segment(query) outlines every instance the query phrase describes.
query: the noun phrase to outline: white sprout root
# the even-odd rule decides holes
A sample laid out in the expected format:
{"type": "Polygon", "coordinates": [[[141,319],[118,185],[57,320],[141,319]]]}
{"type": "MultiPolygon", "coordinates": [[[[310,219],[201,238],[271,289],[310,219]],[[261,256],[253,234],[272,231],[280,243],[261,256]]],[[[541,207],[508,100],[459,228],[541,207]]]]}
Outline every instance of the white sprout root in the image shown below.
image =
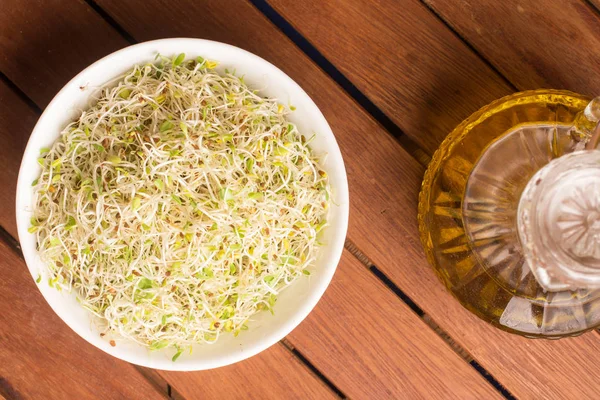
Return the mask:
{"type": "Polygon", "coordinates": [[[316,259],[319,232],[325,227],[330,194],[327,176],[295,125],[287,121],[288,108],[249,89],[236,74],[214,72],[215,63],[202,59],[184,61],[184,54],[172,59],[162,57],[158,63],[133,67],[114,88],[103,88],[96,104],[65,128],[52,148],[41,150],[42,173],[35,183],[35,205],[30,231],[36,233],[39,252],[48,269],[49,284],[60,290],[75,290],[82,305],[96,315],[105,334],[129,339],[155,350],[168,347],[176,350],[174,359],[194,343],[214,343],[222,333],[244,331],[251,316],[260,310],[272,310],[278,294],[302,274],[310,275],[309,269],[316,259]]]}

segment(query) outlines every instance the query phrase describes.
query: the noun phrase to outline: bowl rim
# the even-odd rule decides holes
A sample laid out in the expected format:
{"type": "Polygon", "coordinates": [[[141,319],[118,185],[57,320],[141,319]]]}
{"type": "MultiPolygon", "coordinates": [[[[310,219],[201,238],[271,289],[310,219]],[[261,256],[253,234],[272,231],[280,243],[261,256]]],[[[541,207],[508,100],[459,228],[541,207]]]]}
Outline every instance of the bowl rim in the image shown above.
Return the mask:
{"type": "MultiPolygon", "coordinates": [[[[287,81],[307,103],[311,107],[310,114],[320,120],[325,130],[319,131],[320,135],[329,136],[332,140],[328,148],[328,157],[334,157],[339,166],[339,178],[335,186],[336,202],[339,209],[335,216],[339,221],[336,231],[327,247],[331,247],[329,259],[332,265],[323,265],[324,272],[318,281],[311,283],[311,288],[306,300],[281,326],[263,337],[260,341],[240,351],[231,351],[213,358],[207,362],[201,359],[195,359],[192,367],[188,364],[184,367],[173,362],[168,364],[162,361],[153,360],[149,357],[131,357],[120,353],[118,347],[101,346],[98,341],[103,339],[92,337],[89,332],[69,322],[66,311],[58,308],[58,302],[49,298],[36,283],[36,286],[48,304],[61,320],[87,342],[107,353],[119,359],[135,364],[155,369],[179,371],[192,371],[216,368],[238,362],[258,354],[281,340],[303,321],[318,303],[332,279],[341,258],[348,227],[349,213],[349,195],[347,175],[341,152],[332,130],[318,107],[301,86],[275,65],[248,51],[232,45],[216,41],[194,38],[177,37],[153,40],[139,43],[122,48],[99,59],[85,68],[66,83],[45,108],[35,125],[28,140],[19,169],[16,193],[16,218],[19,241],[31,233],[27,232],[29,220],[22,208],[23,202],[22,197],[25,192],[32,190],[30,182],[25,182],[24,172],[32,163],[27,156],[37,144],[33,143],[37,136],[43,137],[41,132],[46,120],[57,103],[61,102],[67,91],[81,79],[88,71],[106,63],[113,58],[125,56],[130,52],[145,47],[164,47],[176,43],[193,42],[194,46],[206,45],[219,47],[244,56],[264,65],[270,74],[278,74],[276,81],[287,81]]],[[[35,282],[33,265],[37,252],[23,248],[23,257],[31,275],[35,282]]],[[[132,65],[138,63],[133,60],[132,65]]]]}

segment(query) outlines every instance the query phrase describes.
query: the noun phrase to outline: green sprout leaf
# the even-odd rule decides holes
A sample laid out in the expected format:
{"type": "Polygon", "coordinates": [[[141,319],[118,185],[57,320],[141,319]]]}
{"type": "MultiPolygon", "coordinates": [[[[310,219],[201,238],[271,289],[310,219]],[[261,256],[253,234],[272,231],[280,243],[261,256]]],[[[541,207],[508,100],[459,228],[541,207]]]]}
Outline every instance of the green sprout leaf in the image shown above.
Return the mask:
{"type": "Polygon", "coordinates": [[[112,155],[107,158],[107,161],[114,165],[117,165],[121,163],[121,158],[115,155],[112,155]]]}
{"type": "Polygon", "coordinates": [[[188,133],[188,128],[185,122],[181,121],[183,122],[180,122],[180,128],[185,135],[189,134],[188,133]]]}
{"type": "Polygon", "coordinates": [[[274,306],[276,302],[277,298],[273,293],[271,293],[268,298],[269,310],[272,313],[270,314],[274,314],[274,306]]]}
{"type": "Polygon", "coordinates": [[[210,278],[214,277],[214,274],[211,268],[207,267],[204,267],[203,269],[203,273],[206,277],[210,278]]]}
{"type": "Polygon", "coordinates": [[[144,277],[139,281],[138,286],[139,288],[143,290],[150,289],[154,287],[154,281],[145,277],[144,277]]]}
{"type": "Polygon", "coordinates": [[[159,340],[161,341],[156,341],[152,343],[149,347],[150,350],[153,351],[159,350],[164,348],[168,346],[169,344],[169,342],[165,340],[159,340]]]}
{"type": "Polygon", "coordinates": [[[326,226],[327,222],[328,221],[324,221],[326,220],[322,221],[315,227],[315,231],[318,233],[319,232],[326,226]]]}
{"type": "Polygon", "coordinates": [[[182,350],[178,350],[172,358],[172,362],[175,362],[180,356],[182,354],[182,350]]]}
{"type": "Polygon", "coordinates": [[[141,206],[141,198],[136,196],[136,197],[133,198],[132,202],[131,207],[133,211],[137,211],[141,206]]]}
{"type": "Polygon", "coordinates": [[[117,95],[123,99],[128,99],[130,97],[131,91],[132,90],[126,89],[122,89],[117,95]]]}
{"type": "Polygon", "coordinates": [[[104,152],[106,151],[104,147],[100,144],[95,143],[94,145],[93,143],[93,146],[96,150],[100,152],[104,152]]]}
{"type": "Polygon", "coordinates": [[[173,124],[171,121],[167,120],[165,120],[160,126],[159,128],[160,132],[165,132],[173,128],[173,124]]]}
{"type": "Polygon", "coordinates": [[[162,190],[160,191],[164,190],[164,181],[163,183],[162,179],[155,179],[154,181],[154,185],[155,185],[157,189],[162,190]]]}
{"type": "Polygon", "coordinates": [[[249,158],[246,162],[246,168],[249,173],[252,173],[253,168],[255,161],[253,158],[249,158]]]}
{"type": "Polygon", "coordinates": [[[206,61],[206,64],[205,64],[208,69],[213,69],[217,67],[218,65],[218,63],[214,61],[206,61]]]}
{"type": "Polygon", "coordinates": [[[232,192],[229,188],[221,188],[219,191],[219,197],[223,200],[227,201],[235,199],[234,198],[234,196],[232,192]]]}
{"type": "Polygon", "coordinates": [[[62,159],[59,158],[55,160],[51,163],[51,166],[52,168],[56,168],[62,164],[62,159]]]}
{"type": "Polygon", "coordinates": [[[179,196],[172,194],[171,197],[177,204],[181,205],[183,204],[182,200],[179,196]]]}
{"type": "Polygon", "coordinates": [[[73,216],[69,216],[66,224],[65,225],[65,230],[67,230],[68,231],[73,229],[77,224],[77,223],[74,217],[73,216]]]}
{"type": "Polygon", "coordinates": [[[185,53],[180,53],[175,59],[173,62],[174,67],[175,66],[179,66],[185,59],[185,53]]]}
{"type": "Polygon", "coordinates": [[[262,200],[264,196],[263,193],[253,192],[252,192],[248,194],[248,198],[252,199],[253,200],[262,200]]]}

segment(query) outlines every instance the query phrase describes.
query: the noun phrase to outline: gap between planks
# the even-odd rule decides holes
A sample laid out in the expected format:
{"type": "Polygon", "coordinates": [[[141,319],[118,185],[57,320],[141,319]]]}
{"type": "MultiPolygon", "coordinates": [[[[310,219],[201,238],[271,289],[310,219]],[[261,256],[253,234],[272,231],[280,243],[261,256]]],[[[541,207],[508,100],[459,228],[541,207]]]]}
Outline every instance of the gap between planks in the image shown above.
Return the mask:
{"type": "Polygon", "coordinates": [[[423,166],[426,168],[432,158],[422,149],[407,135],[378,107],[364,94],[331,62],[313,45],[301,34],[282,16],[264,0],[248,0],[251,4],[279,29],[283,33],[304,53],[335,82],[349,95],[351,99],[355,102],[377,121],[400,145],[403,149],[423,166]]]}
{"type": "Polygon", "coordinates": [[[20,394],[15,390],[9,382],[4,379],[5,378],[0,377],[0,400],[15,399],[20,399],[22,398],[20,394]]]}
{"type": "Polygon", "coordinates": [[[464,37],[446,20],[440,15],[434,7],[430,4],[428,0],[419,0],[421,4],[425,7],[449,30],[473,53],[500,78],[504,81],[504,82],[509,88],[515,92],[518,92],[519,90],[508,78],[498,70],[498,68],[487,59],[464,37]]]}
{"type": "Polygon", "coordinates": [[[132,364],[137,371],[149,382],[153,385],[158,392],[164,394],[168,399],[175,400],[185,400],[185,397],[179,393],[176,389],[174,389],[164,377],[158,373],[158,371],[153,369],[132,364]]]}
{"type": "Polygon", "coordinates": [[[286,349],[292,353],[294,357],[300,361],[303,364],[317,377],[332,391],[341,399],[347,399],[347,396],[331,381],[322,373],[318,369],[313,363],[309,360],[299,351],[293,345],[287,338],[283,338],[280,342],[286,349]]]}
{"type": "Polygon", "coordinates": [[[594,12],[598,15],[600,16],[600,2],[599,0],[595,0],[598,2],[596,3],[592,0],[583,0],[583,2],[589,6],[592,10],[594,12]]]}
{"type": "Polygon", "coordinates": [[[507,399],[517,399],[508,389],[497,380],[471,356],[469,352],[461,346],[446,332],[427,314],[405,293],[390,279],[363,253],[348,239],[345,240],[345,248],[355,257],[378,279],[400,298],[418,316],[456,353],[485,379],[499,392],[507,399]]]}
{"type": "Polygon", "coordinates": [[[14,83],[0,70],[0,80],[8,86],[22,101],[26,104],[39,116],[42,112],[42,111],[34,101],[30,98],[14,83]]]}

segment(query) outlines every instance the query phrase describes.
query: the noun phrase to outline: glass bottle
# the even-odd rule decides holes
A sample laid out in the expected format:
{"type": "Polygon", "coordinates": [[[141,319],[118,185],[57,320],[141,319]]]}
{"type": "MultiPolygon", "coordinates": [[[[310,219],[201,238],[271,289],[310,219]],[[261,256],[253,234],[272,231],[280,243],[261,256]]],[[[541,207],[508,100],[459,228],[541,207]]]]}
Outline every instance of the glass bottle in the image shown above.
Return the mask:
{"type": "Polygon", "coordinates": [[[596,150],[599,134],[600,98],[592,100],[571,92],[551,90],[539,90],[513,94],[482,108],[458,126],[445,140],[434,156],[425,175],[419,201],[419,226],[421,238],[429,261],[444,284],[465,307],[483,319],[504,330],[525,336],[555,338],[575,335],[600,326],[600,150],[596,150]]]}

